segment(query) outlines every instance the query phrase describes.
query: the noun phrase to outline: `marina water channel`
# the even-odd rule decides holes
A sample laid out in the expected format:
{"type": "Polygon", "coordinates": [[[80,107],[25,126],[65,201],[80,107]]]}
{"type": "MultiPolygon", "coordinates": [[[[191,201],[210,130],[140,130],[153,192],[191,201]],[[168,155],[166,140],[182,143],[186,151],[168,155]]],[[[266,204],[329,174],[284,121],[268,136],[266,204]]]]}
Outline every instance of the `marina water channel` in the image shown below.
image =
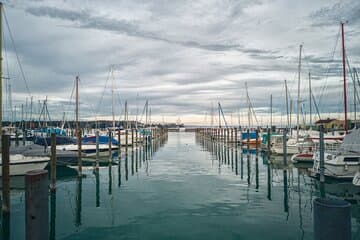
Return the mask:
{"type": "MultiPolygon", "coordinates": [[[[313,239],[313,199],[320,195],[320,185],[317,179],[309,177],[307,168],[312,166],[295,166],[290,163],[284,165],[283,158],[268,157],[259,151],[242,149],[240,146],[228,145],[204,139],[191,132],[169,132],[168,137],[146,148],[142,147],[133,150],[129,149],[128,154],[122,153],[121,160],[113,164],[101,166],[97,172],[92,165],[83,167],[83,178],[78,178],[75,170],[71,168],[58,169],[58,175],[56,192],[49,195],[49,223],[50,239],[204,239],[313,239]]],[[[326,181],[324,188],[327,196],[344,199],[351,203],[352,239],[360,239],[360,191],[350,182],[326,181]]],[[[2,219],[2,230],[6,224],[11,224],[9,233],[2,232],[2,239],[25,239],[25,192],[20,186],[11,190],[11,200],[10,223],[2,219]]]]}

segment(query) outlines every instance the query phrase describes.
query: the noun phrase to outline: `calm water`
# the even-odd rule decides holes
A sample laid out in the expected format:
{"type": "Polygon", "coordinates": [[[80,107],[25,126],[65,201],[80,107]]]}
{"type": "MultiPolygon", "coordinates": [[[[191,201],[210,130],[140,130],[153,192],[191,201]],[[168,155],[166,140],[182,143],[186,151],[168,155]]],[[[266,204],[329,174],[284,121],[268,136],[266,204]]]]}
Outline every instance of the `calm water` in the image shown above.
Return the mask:
{"type": "MultiPolygon", "coordinates": [[[[120,165],[101,167],[98,174],[92,167],[85,168],[83,179],[78,179],[67,172],[58,180],[56,196],[50,197],[50,229],[53,239],[218,239],[312,239],[313,234],[312,217],[312,199],[319,195],[319,183],[308,176],[305,168],[286,167],[274,158],[271,164],[259,154],[258,158],[253,152],[248,155],[240,150],[211,143],[196,138],[194,133],[169,133],[168,139],[145,151],[141,149],[122,158],[120,165]]],[[[350,200],[352,204],[352,221],[353,239],[360,239],[360,209],[358,203],[360,199],[360,191],[349,183],[326,183],[326,194],[350,200]]],[[[24,192],[20,190],[13,190],[11,200],[11,239],[24,239],[25,224],[24,215],[24,192]]]]}

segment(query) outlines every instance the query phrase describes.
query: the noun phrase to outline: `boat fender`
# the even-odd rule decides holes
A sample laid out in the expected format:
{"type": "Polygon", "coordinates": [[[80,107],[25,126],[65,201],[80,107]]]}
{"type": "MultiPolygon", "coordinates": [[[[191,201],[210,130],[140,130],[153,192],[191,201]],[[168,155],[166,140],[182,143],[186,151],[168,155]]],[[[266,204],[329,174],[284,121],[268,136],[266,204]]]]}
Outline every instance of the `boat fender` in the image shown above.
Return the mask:
{"type": "Polygon", "coordinates": [[[345,171],[348,171],[348,165],[346,163],[344,167],[345,171]]]}

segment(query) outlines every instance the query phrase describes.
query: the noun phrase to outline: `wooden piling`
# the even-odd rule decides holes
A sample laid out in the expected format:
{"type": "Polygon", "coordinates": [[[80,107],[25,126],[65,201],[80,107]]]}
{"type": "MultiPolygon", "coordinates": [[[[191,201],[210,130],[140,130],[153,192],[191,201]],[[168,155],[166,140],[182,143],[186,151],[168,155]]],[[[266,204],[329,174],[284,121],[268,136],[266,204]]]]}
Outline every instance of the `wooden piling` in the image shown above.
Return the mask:
{"type": "Polygon", "coordinates": [[[2,212],[5,213],[9,213],[10,211],[10,161],[9,152],[10,136],[3,133],[2,136],[2,187],[2,212]]]}
{"type": "Polygon", "coordinates": [[[125,132],[125,144],[126,152],[128,152],[128,129],[126,129],[125,132]]]}
{"type": "Polygon", "coordinates": [[[118,159],[121,160],[121,131],[119,128],[118,133],[118,159]]]}
{"type": "Polygon", "coordinates": [[[132,134],[131,140],[132,150],[134,147],[134,128],[132,128],[131,131],[131,136],[132,134]]]}
{"type": "Polygon", "coordinates": [[[325,171],[324,162],[324,129],[322,124],[319,129],[319,145],[320,169],[320,182],[323,183],[325,182],[324,169],[325,171]]]}
{"type": "Polygon", "coordinates": [[[108,149],[109,153],[109,162],[113,161],[112,160],[112,132],[109,128],[109,141],[108,143],[109,147],[109,151],[108,149]]]}
{"type": "Polygon", "coordinates": [[[26,239],[29,240],[48,239],[49,235],[49,218],[48,195],[48,172],[45,170],[34,170],[26,173],[25,178],[25,225],[26,239]]]}
{"type": "Polygon", "coordinates": [[[267,130],[267,148],[269,153],[271,153],[271,130],[269,127],[267,130]]]}
{"type": "Polygon", "coordinates": [[[55,133],[51,133],[51,150],[50,167],[51,181],[50,185],[50,189],[51,191],[55,191],[56,189],[56,159],[57,161],[56,152],[56,135],[55,133]]]}
{"type": "Polygon", "coordinates": [[[137,147],[138,145],[138,130],[136,127],[136,134],[135,143],[137,147]]]}
{"type": "Polygon", "coordinates": [[[99,130],[96,130],[95,134],[96,136],[96,169],[100,168],[99,167],[99,130]]]}
{"type": "Polygon", "coordinates": [[[79,128],[77,135],[78,142],[77,140],[78,146],[78,175],[81,176],[82,174],[82,156],[81,135],[81,131],[79,128]]]}
{"type": "Polygon", "coordinates": [[[287,131],[288,130],[284,129],[283,134],[283,161],[284,165],[287,165],[287,131]]]}

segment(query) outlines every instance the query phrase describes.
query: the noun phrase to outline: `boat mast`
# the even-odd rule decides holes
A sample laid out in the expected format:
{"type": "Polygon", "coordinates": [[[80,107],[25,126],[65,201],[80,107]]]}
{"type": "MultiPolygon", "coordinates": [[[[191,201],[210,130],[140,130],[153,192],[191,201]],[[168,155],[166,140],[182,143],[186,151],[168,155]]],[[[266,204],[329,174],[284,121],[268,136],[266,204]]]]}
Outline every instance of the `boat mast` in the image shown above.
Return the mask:
{"type": "Polygon", "coordinates": [[[346,133],[348,129],[347,122],[347,100],[346,83],[346,75],[345,58],[345,47],[344,30],[344,24],[345,23],[341,22],[341,26],[342,44],[342,54],[343,72],[343,87],[344,105],[344,119],[345,117],[344,124],[344,129],[346,133]]]}
{"type": "Polygon", "coordinates": [[[115,128],[115,120],[114,105],[115,105],[114,100],[114,73],[113,68],[111,65],[111,69],[110,72],[111,70],[112,86],[112,124],[114,130],[115,128]]]}
{"type": "Polygon", "coordinates": [[[297,101],[297,134],[296,138],[297,142],[299,138],[299,123],[300,105],[301,102],[300,97],[300,89],[301,71],[301,58],[302,48],[302,44],[300,44],[299,51],[299,56],[298,73],[298,84],[297,101]]]}
{"type": "Polygon", "coordinates": [[[127,99],[125,102],[125,114],[124,118],[125,122],[125,129],[128,129],[128,114],[127,103],[127,99]]]}
{"type": "Polygon", "coordinates": [[[247,82],[245,82],[245,86],[247,99],[248,109],[248,127],[250,130],[251,120],[250,118],[252,117],[250,116],[251,114],[250,101],[248,93],[247,82]]]}
{"type": "Polygon", "coordinates": [[[357,94],[356,83],[356,79],[359,79],[358,76],[356,68],[353,68],[354,76],[354,116],[355,128],[357,128],[357,122],[356,124],[357,118],[357,104],[356,106],[357,97],[356,99],[357,94]]]}
{"type": "Polygon", "coordinates": [[[310,71],[308,75],[309,77],[309,115],[310,119],[309,124],[310,122],[310,128],[312,128],[312,96],[311,81],[311,75],[310,71]]]}
{"type": "Polygon", "coordinates": [[[214,104],[212,101],[211,106],[211,127],[213,127],[214,123],[214,104]]]}
{"type": "Polygon", "coordinates": [[[272,120],[272,93],[270,96],[270,129],[272,129],[272,123],[273,125],[272,120]]]}
{"type": "Polygon", "coordinates": [[[77,136],[78,142],[80,141],[80,137],[82,136],[78,136],[79,126],[78,120],[79,102],[78,88],[79,76],[76,76],[75,85],[75,96],[76,100],[74,101],[76,101],[75,112],[75,136],[77,136]]]}
{"type": "Polygon", "coordinates": [[[221,119],[220,106],[220,102],[218,102],[218,114],[219,128],[221,128],[221,119]]]}
{"type": "Polygon", "coordinates": [[[0,3],[0,37],[0,134],[2,134],[2,122],[3,118],[2,113],[2,94],[2,58],[3,60],[2,55],[2,19],[3,5],[1,1],[0,3]]]}
{"type": "Polygon", "coordinates": [[[286,95],[285,93],[286,97],[286,104],[287,120],[287,126],[288,130],[290,126],[289,109],[288,96],[287,80],[285,80],[285,89],[286,95]]]}
{"type": "Polygon", "coordinates": [[[139,95],[137,92],[136,105],[136,117],[135,128],[138,129],[138,118],[139,110],[138,101],[139,95]]]}
{"type": "Polygon", "coordinates": [[[146,109],[145,122],[145,127],[147,127],[148,123],[148,100],[146,100],[146,105],[145,103],[146,108],[144,109],[146,109]]]}

